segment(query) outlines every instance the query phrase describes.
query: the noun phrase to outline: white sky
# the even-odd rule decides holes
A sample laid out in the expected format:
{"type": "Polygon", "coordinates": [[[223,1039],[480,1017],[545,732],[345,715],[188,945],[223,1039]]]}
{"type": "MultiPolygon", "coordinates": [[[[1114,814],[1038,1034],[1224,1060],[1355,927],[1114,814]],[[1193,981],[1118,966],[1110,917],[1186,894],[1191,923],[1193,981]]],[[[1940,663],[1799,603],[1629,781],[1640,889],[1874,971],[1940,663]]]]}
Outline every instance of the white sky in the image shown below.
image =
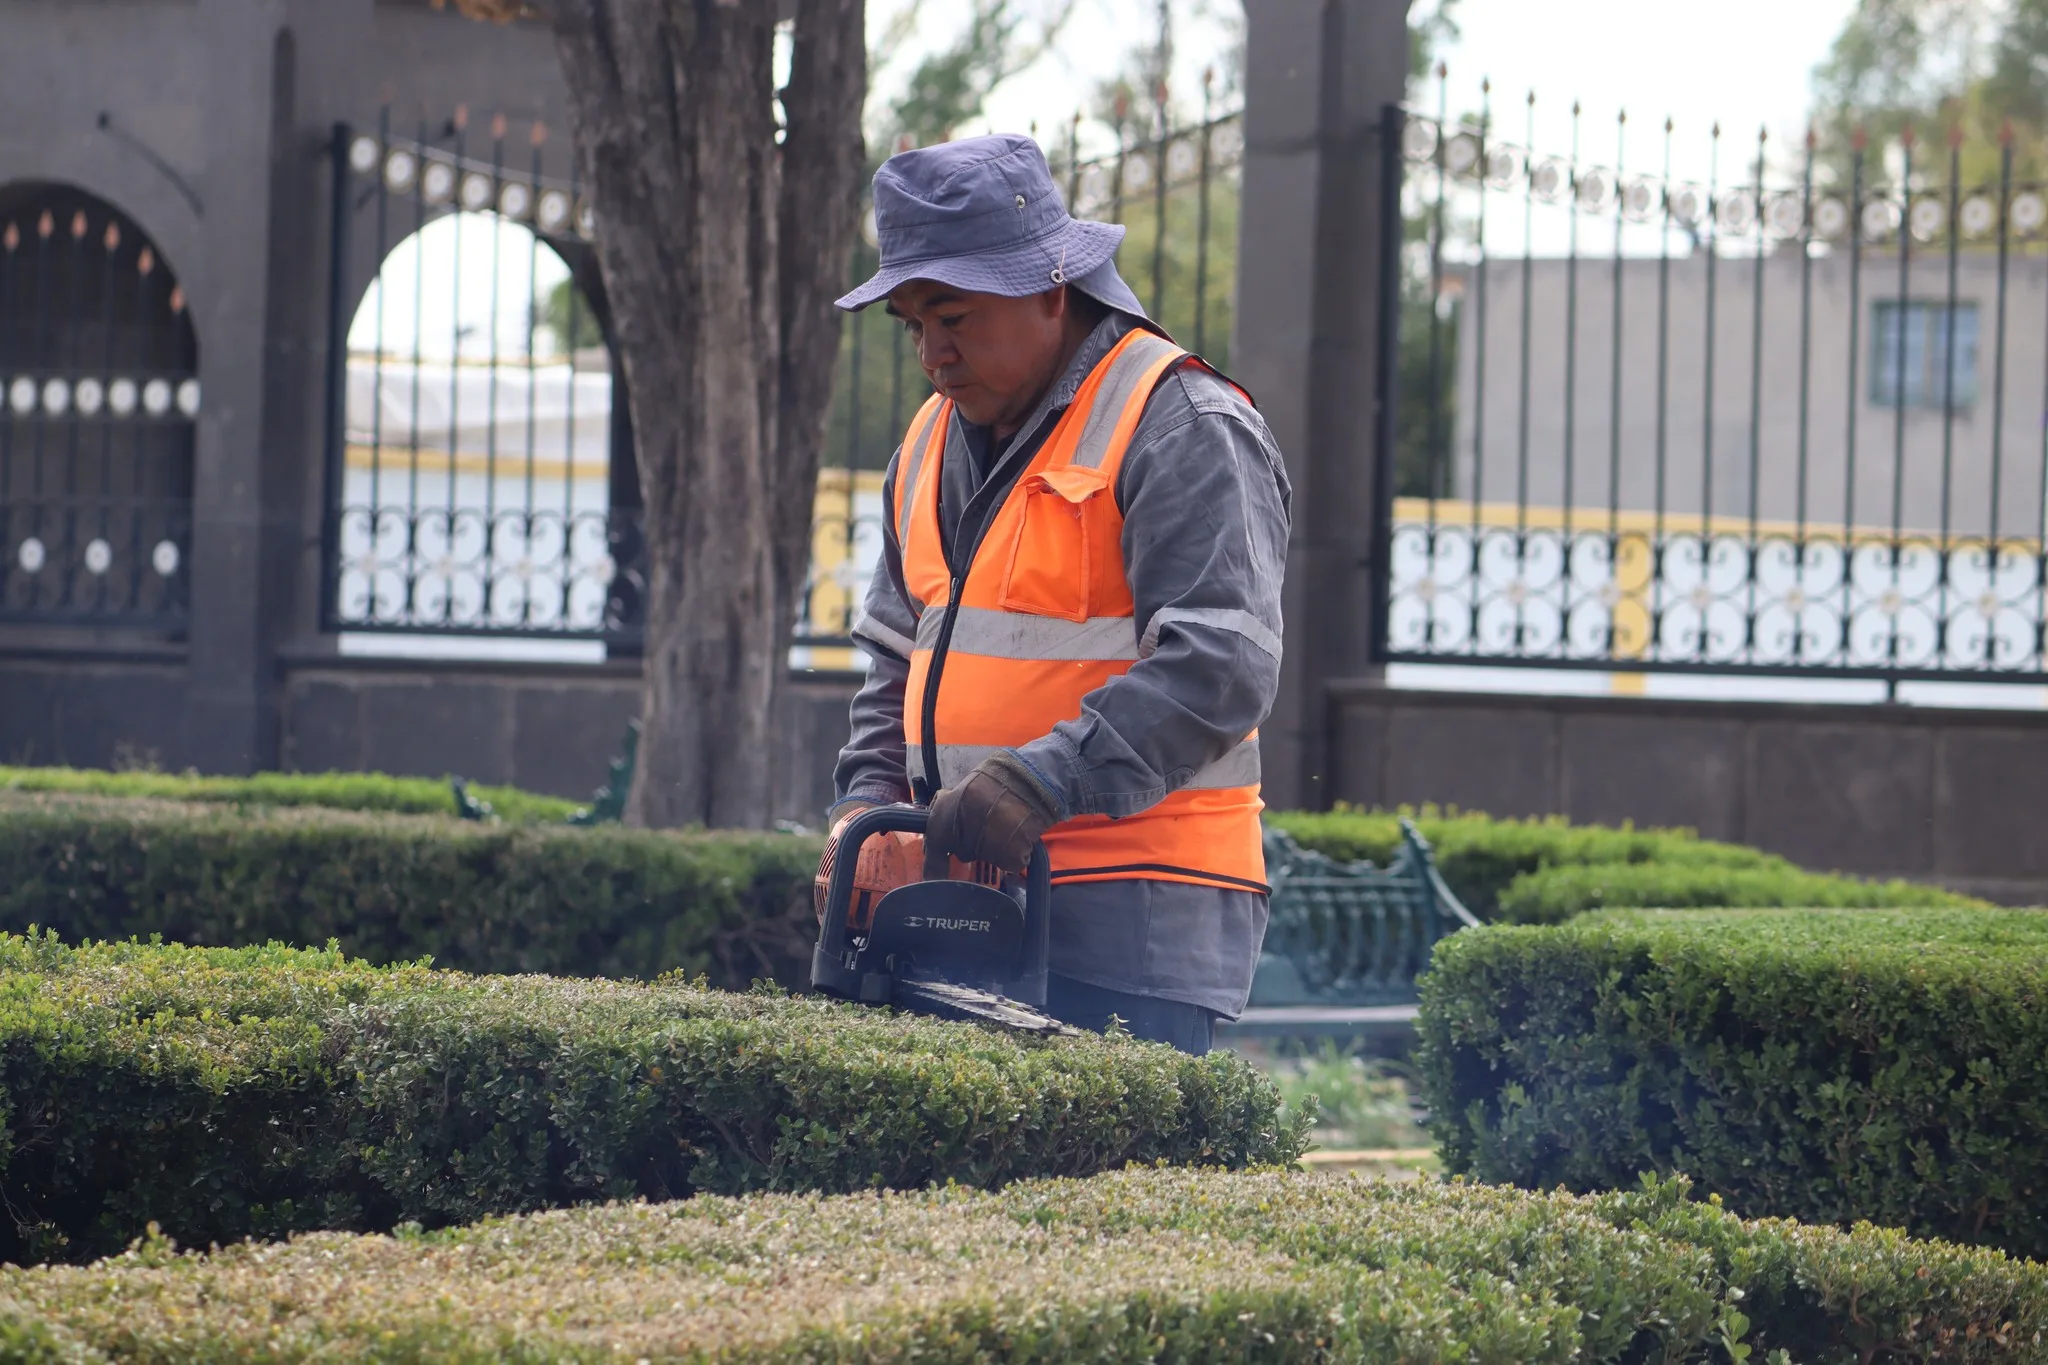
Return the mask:
{"type": "Polygon", "coordinates": [[[1583,101],[1588,126],[1610,135],[1615,113],[1623,108],[1646,134],[1669,116],[1676,123],[1676,140],[1702,139],[1717,118],[1728,134],[1750,139],[1760,125],[1768,126],[1775,140],[1801,136],[1810,105],[1811,75],[1853,7],[1851,0],[1717,0],[1712,6],[1691,0],[1463,0],[1456,11],[1463,39],[1444,54],[1451,71],[1452,107],[1476,105],[1480,77],[1491,75],[1498,100],[1519,104],[1532,89],[1538,94],[1538,141],[1546,150],[1565,151],[1571,100],[1583,101]]]}
{"type": "MultiPolygon", "coordinates": [[[[1477,109],[1481,77],[1493,79],[1498,109],[1507,107],[1519,139],[1523,115],[1519,106],[1532,88],[1539,95],[1538,143],[1547,151],[1568,151],[1570,102],[1584,102],[1589,148],[1597,136],[1602,160],[1611,156],[1614,114],[1625,107],[1638,133],[1633,147],[1649,154],[1665,116],[1677,123],[1674,158],[1679,174],[1704,173],[1706,132],[1718,118],[1730,137],[1747,145],[1760,124],[1788,143],[1804,131],[1813,72],[1853,6],[1853,0],[1528,0],[1460,0],[1456,14],[1463,38],[1442,53],[1451,70],[1452,112],[1477,109]]],[[[1127,54],[1156,40],[1158,0],[1075,0],[1076,8],[1053,53],[995,93],[985,123],[1000,131],[1025,131],[1035,118],[1043,134],[1089,100],[1100,82],[1127,68],[1127,54]]],[[[1195,99],[1203,66],[1221,62],[1239,0],[1176,0],[1176,89],[1195,99]]],[[[876,97],[885,100],[923,52],[958,30],[960,6],[924,0],[917,36],[879,70],[876,97]]],[[[876,0],[870,26],[878,36],[908,0],[876,0]]],[[[1058,0],[1025,0],[1050,11],[1058,0]]]]}
{"type": "MultiPolygon", "coordinates": [[[[1092,104],[1099,85],[1129,70],[1132,51],[1157,45],[1159,0],[1072,0],[1073,9],[1054,46],[1031,68],[996,90],[983,119],[958,130],[964,135],[988,131],[1027,132],[1036,120],[1042,140],[1050,142],[1054,128],[1064,128],[1076,110],[1092,104]]],[[[1176,99],[1192,111],[1199,107],[1202,72],[1214,64],[1222,81],[1235,17],[1242,14],[1240,0],[1174,0],[1176,61],[1169,85],[1176,99]]],[[[944,0],[921,0],[916,34],[898,51],[881,55],[871,100],[887,100],[914,67],[920,55],[958,36],[967,7],[944,0]]],[[[913,0],[872,0],[869,10],[871,47],[913,0]]],[[[1063,7],[1064,0],[1020,0],[1027,13],[1039,20],[1063,7]]]]}

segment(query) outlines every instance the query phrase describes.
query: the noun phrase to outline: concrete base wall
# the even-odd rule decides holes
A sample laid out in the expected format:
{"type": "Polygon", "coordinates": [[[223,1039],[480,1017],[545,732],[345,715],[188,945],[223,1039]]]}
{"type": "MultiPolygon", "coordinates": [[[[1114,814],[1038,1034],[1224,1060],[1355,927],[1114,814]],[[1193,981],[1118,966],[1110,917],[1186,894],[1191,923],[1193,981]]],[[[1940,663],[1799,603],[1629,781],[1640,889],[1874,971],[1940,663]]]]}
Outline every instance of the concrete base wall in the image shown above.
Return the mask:
{"type": "Polygon", "coordinates": [[[1807,867],[1936,882],[2010,904],[2048,904],[2048,715],[1884,707],[1664,702],[1597,698],[1546,698],[1406,692],[1369,685],[1339,685],[1329,696],[1332,743],[1331,799],[1375,806],[1432,802],[1507,816],[1563,815],[1577,822],[1695,827],[1703,836],[1761,846],[1807,867]]]}
{"type": "Polygon", "coordinates": [[[218,772],[223,764],[191,721],[191,679],[181,651],[141,649],[87,659],[61,657],[0,657],[0,763],[105,768],[155,765],[172,771],[194,766],[218,772]]]}
{"type": "MultiPolygon", "coordinates": [[[[604,781],[628,722],[640,713],[638,665],[579,666],[406,664],[333,660],[293,670],[285,680],[283,721],[285,766],[301,770],[369,770],[427,776],[450,774],[575,798],[586,797],[604,781]]],[[[845,735],[851,684],[800,680],[787,689],[777,730],[782,745],[761,760],[776,766],[776,816],[817,829],[832,798],[831,766],[845,735]]]]}
{"type": "MultiPolygon", "coordinates": [[[[369,771],[436,777],[450,774],[581,799],[605,781],[628,721],[639,714],[639,673],[631,662],[596,667],[329,659],[293,664],[285,670],[280,719],[283,769],[369,771]]],[[[194,723],[190,672],[176,650],[92,659],[0,657],[0,763],[110,768],[142,766],[210,772],[247,771],[246,759],[212,746],[194,723]]],[[[831,766],[845,735],[851,683],[807,680],[793,683],[785,694],[778,752],[762,757],[777,768],[777,816],[817,829],[832,797],[831,766]]]]}

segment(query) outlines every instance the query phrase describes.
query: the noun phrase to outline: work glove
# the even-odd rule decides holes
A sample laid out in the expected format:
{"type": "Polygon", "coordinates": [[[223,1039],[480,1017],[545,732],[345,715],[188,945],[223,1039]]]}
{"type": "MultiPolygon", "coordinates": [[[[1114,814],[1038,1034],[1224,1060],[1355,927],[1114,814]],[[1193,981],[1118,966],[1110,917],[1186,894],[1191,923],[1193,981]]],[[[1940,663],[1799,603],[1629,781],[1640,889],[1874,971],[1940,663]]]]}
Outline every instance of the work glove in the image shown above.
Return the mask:
{"type": "Polygon", "coordinates": [[[931,804],[925,841],[928,866],[947,855],[971,862],[984,862],[1009,873],[1025,873],[1033,847],[1059,819],[1057,801],[1020,759],[1005,751],[987,757],[959,786],[941,790],[931,804]]]}

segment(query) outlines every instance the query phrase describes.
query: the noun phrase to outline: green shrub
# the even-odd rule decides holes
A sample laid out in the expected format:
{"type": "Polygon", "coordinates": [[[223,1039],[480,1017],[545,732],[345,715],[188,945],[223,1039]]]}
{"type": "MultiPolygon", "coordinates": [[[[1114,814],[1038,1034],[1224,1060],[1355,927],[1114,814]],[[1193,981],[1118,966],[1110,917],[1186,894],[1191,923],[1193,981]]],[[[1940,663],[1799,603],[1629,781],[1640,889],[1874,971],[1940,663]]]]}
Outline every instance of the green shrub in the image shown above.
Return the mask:
{"type": "MultiPolygon", "coordinates": [[[[1753,848],[1699,839],[1692,831],[1572,826],[1560,818],[1509,820],[1425,808],[1412,814],[1434,849],[1440,873],[1458,897],[1480,920],[1555,923],[1585,910],[1610,906],[1707,907],[1907,906],[1977,906],[1984,902],[1906,883],[1872,883],[1848,877],[1803,872],[1785,859],[1753,848]]],[[[1370,859],[1384,867],[1400,848],[1398,815],[1341,809],[1332,812],[1268,814],[1268,820],[1304,846],[1341,860],[1370,859]]]]}
{"type": "MultiPolygon", "coordinates": [[[[144,771],[117,772],[55,767],[0,767],[0,792],[61,793],[278,807],[310,806],[390,813],[456,815],[450,779],[408,778],[375,773],[333,772],[315,774],[270,772],[235,777],[144,771]]],[[[580,803],[505,786],[471,785],[471,795],[490,804],[498,818],[513,823],[559,823],[580,807],[580,803]]]]}
{"type": "Polygon", "coordinates": [[[1312,1046],[1294,1045],[1281,1054],[1254,1058],[1292,1111],[1308,1111],[1313,1098],[1316,1121],[1311,1136],[1319,1146],[1331,1149],[1415,1149],[1428,1146],[1428,1136],[1418,1126],[1408,1083],[1384,1059],[1356,1054],[1328,1038],[1312,1046]]]}
{"type": "Polygon", "coordinates": [[[1092,1173],[1140,1160],[1243,1165],[1292,1159],[1304,1146],[1305,1120],[1280,1118],[1278,1094],[1241,1059],[1224,1052],[1201,1058],[1100,1035],[1050,1041],[776,993],[737,995],[684,985],[465,976],[416,966],[376,969],[331,951],[202,949],[130,944],[67,947],[53,937],[0,937],[0,1260],[75,1258],[116,1250],[152,1222],[192,1243],[315,1228],[383,1229],[411,1219],[435,1227],[497,1213],[640,1195],[915,1186],[948,1179],[988,1187],[1024,1176],[1092,1173]]]}
{"type": "MultiPolygon", "coordinates": [[[[1689,831],[1574,826],[1559,818],[1512,820],[1425,808],[1410,814],[1434,850],[1440,873],[1460,900],[1480,919],[1496,919],[1502,894],[1518,877],[1550,868],[1581,865],[1650,864],[1793,870],[1791,863],[1753,848],[1701,840],[1689,831]]],[[[1370,859],[1384,867],[1400,848],[1398,814],[1341,809],[1330,812],[1271,812],[1266,818],[1305,846],[1343,861],[1370,859]]]]}
{"type": "Polygon", "coordinates": [[[818,840],[777,834],[656,833],[619,828],[523,827],[317,809],[250,809],[93,797],[0,795],[0,931],[21,932],[37,924],[72,940],[148,937],[205,946],[338,943],[346,953],[380,964],[429,957],[460,970],[650,978],[670,970],[708,974],[715,984],[741,989],[759,976],[806,984],[815,932],[810,885],[821,847],[818,840]]]}
{"type": "Polygon", "coordinates": [[[1711,1206],[1683,1204],[1676,1183],[1606,1200],[1277,1173],[1225,1175],[1146,1170],[1075,1180],[1026,1182],[993,1194],[964,1190],[826,1198],[778,1195],[577,1209],[394,1238],[323,1234],[193,1256],[154,1237],[100,1266],[0,1272],[0,1343],[15,1359],[691,1361],[1318,1362],[1440,1361],[1991,1361],[2040,1359],[2048,1319],[2048,1271],[1988,1253],[1884,1234],[1743,1223],[1711,1206]]]}
{"type": "MultiPolygon", "coordinates": [[[[1583,910],[1613,905],[1961,905],[1979,903],[1938,891],[1802,873],[1780,857],[1675,831],[1569,825],[1560,819],[1516,821],[1424,809],[1418,819],[1448,884],[1477,917],[1510,922],[1552,922],[1583,910]]],[[[369,774],[260,774],[248,778],[0,767],[0,870],[17,835],[6,827],[23,811],[68,808],[85,820],[127,828],[164,815],[127,811],[121,802],[137,799],[232,806],[235,820],[301,807],[447,817],[409,836],[416,845],[426,828],[478,851],[478,825],[455,821],[447,782],[369,774]],[[9,792],[60,798],[29,804],[9,792]]],[[[623,974],[618,966],[592,966],[588,957],[447,956],[465,950],[438,928],[418,943],[402,928],[388,944],[314,904],[309,915],[225,903],[187,914],[187,924],[158,923],[155,900],[182,898],[178,888],[108,886],[113,906],[80,925],[66,918],[101,890],[64,884],[49,910],[0,900],[0,928],[19,930],[32,921],[95,936],[154,932],[196,943],[317,942],[338,935],[347,949],[383,962],[431,952],[448,965],[481,971],[523,970],[623,974]]],[[[1401,843],[1396,814],[1340,811],[1269,813],[1267,819],[1306,847],[1342,860],[1391,861],[1401,843]]],[[[753,906],[770,946],[750,945],[739,956],[793,985],[807,973],[810,928],[792,920],[779,872],[770,898],[753,906]]],[[[623,901],[598,911],[600,919],[631,915],[639,896],[660,900],[664,888],[636,885],[638,866],[612,876],[602,852],[546,836],[529,845],[510,839],[496,847],[546,847],[551,861],[574,860],[623,901]]],[[[510,825],[559,825],[575,804],[510,788],[472,787],[510,825]]],[[[721,970],[719,960],[648,958],[636,949],[610,956],[646,963],[640,975],[673,968],[721,970]]],[[[385,882],[384,899],[435,905],[448,873],[436,867],[415,896],[385,882]]],[[[807,876],[819,845],[769,841],[807,876]]],[[[219,875],[225,886],[245,885],[250,878],[238,852],[219,875]]],[[[309,880],[288,864],[264,879],[295,884],[309,880]]],[[[176,858],[188,882],[205,858],[176,858]]],[[[25,836],[33,841],[51,832],[47,813],[25,836]]],[[[595,929],[601,955],[608,930],[595,929]]]]}
{"type": "Polygon", "coordinates": [[[1609,912],[1554,927],[1485,927],[1442,943],[1422,987],[1419,1067],[1448,1169],[1531,1187],[1615,1188],[1644,1171],[1685,1172],[1741,1212],[1839,1224],[1857,1219],[2048,1258],[2048,1088],[2041,1083],[2048,1050],[2048,914],[2034,910],[1609,912]]]}
{"type": "Polygon", "coordinates": [[[1589,910],[1609,908],[1983,908],[1986,903],[1932,886],[1901,881],[1878,883],[1776,867],[1739,867],[1660,862],[1553,866],[1517,876],[1499,896],[1495,920],[1506,923],[1555,924],[1589,910]]]}

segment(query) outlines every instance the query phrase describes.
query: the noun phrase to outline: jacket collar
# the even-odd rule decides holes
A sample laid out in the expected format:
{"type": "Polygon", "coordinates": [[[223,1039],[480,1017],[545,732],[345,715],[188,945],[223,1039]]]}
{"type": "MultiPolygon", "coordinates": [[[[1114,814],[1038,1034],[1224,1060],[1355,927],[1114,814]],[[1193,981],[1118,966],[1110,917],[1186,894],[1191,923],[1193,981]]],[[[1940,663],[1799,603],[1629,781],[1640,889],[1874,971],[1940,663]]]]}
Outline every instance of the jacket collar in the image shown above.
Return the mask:
{"type": "Polygon", "coordinates": [[[1034,407],[1004,452],[1035,447],[1042,426],[1069,407],[1088,376],[1126,334],[1139,324],[1136,320],[1121,312],[1111,311],[1086,337],[1067,367],[1034,407]]]}

